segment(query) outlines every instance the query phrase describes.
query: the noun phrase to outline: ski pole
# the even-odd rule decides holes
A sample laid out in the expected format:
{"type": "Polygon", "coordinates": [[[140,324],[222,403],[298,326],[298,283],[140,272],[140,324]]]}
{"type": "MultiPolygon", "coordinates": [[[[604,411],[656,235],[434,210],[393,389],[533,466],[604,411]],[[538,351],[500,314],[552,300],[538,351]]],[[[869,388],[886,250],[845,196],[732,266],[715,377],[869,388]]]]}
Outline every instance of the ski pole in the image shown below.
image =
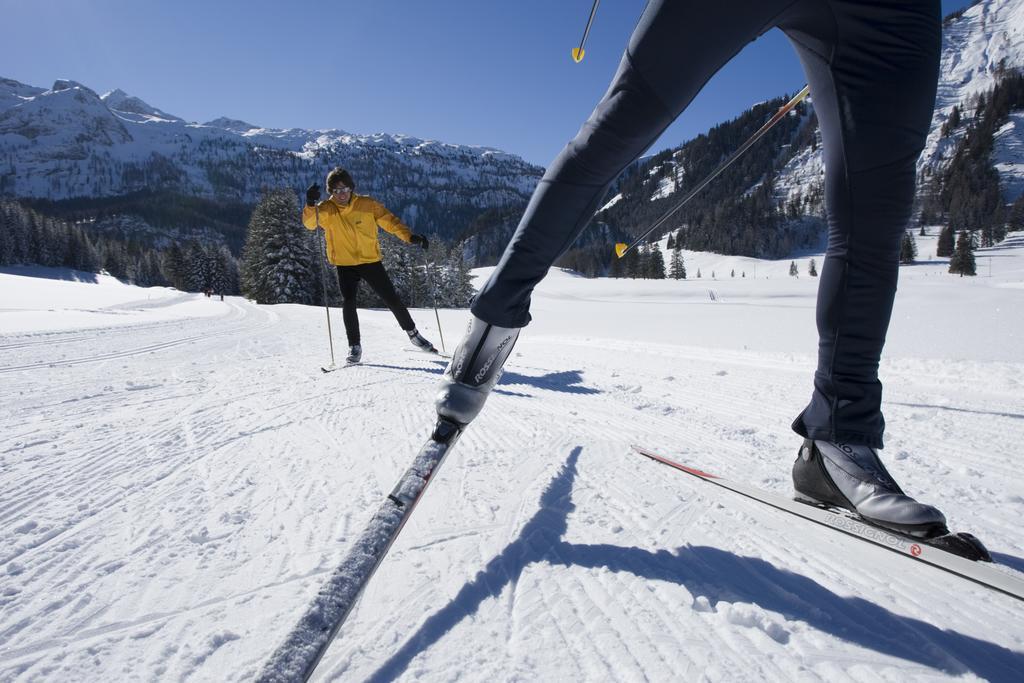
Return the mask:
{"type": "MultiPolygon", "coordinates": [[[[333,346],[333,338],[329,308],[327,281],[326,272],[324,262],[327,262],[326,241],[326,232],[324,229],[323,234],[323,239],[319,241],[322,258],[321,267],[323,294],[326,314],[331,360],[331,367],[333,368],[335,364],[335,358],[333,346]]],[[[319,206],[315,204],[316,224],[318,230],[322,229],[319,223],[319,206]]]]}
{"type": "Polygon", "coordinates": [[[774,116],[758,130],[731,155],[695,187],[678,203],[655,221],[653,225],[640,236],[627,246],[625,243],[616,243],[615,248],[616,255],[620,258],[640,244],[669,218],[703,189],[709,183],[735,161],[809,94],[809,85],[805,85],[803,89],[777,111],[774,116]]]}
{"type": "Polygon", "coordinates": [[[572,59],[577,63],[581,62],[585,53],[584,46],[587,39],[599,4],[599,0],[595,0],[582,37],[579,47],[572,49],[572,59]]]}
{"type": "Polygon", "coordinates": [[[438,310],[437,306],[436,291],[433,285],[431,270],[429,265],[427,251],[424,249],[424,263],[427,282],[428,286],[431,291],[433,306],[442,348],[442,352],[446,353],[438,310]]]}

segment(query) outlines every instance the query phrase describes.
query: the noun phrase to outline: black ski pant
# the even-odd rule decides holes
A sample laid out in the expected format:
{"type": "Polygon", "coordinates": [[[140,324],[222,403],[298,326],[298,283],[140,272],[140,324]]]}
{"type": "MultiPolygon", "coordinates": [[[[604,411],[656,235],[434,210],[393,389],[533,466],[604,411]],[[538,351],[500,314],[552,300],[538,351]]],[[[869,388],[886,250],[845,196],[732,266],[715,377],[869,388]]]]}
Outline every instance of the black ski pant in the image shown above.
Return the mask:
{"type": "Polygon", "coordinates": [[[613,180],[657,139],[713,75],[745,45],[774,26],[785,31],[806,71],[822,137],[825,166],[825,195],[829,240],[819,285],[817,308],[819,351],[812,399],[792,425],[802,436],[881,447],[884,428],[877,370],[896,292],[900,239],[909,221],[915,189],[915,166],[927,136],[935,99],[941,43],[941,8],[938,0],[650,0],[639,21],[608,90],[577,135],[548,167],[495,271],[476,297],[471,311],[483,321],[503,327],[522,327],[528,323],[531,291],[592,218],[613,180]]]}
{"type": "Polygon", "coordinates": [[[361,339],[357,311],[357,294],[360,280],[365,281],[385,303],[394,315],[402,329],[408,332],[417,328],[408,310],[399,297],[382,263],[378,262],[349,266],[337,266],[338,277],[343,301],[343,319],[349,346],[360,344],[361,339]]]}

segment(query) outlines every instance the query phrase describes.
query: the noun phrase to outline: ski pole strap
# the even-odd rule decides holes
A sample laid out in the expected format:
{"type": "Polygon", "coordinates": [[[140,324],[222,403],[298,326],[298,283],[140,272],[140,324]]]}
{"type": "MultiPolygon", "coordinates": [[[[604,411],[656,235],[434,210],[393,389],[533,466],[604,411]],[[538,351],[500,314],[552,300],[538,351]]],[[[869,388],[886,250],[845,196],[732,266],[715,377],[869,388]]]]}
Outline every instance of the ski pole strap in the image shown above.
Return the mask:
{"type": "Polygon", "coordinates": [[[709,183],[739,158],[748,149],[765,134],[809,94],[809,85],[805,85],[803,89],[784,105],[757,131],[730,156],[697,185],[679,202],[659,218],[650,228],[628,245],[621,243],[615,244],[615,252],[618,258],[622,258],[627,252],[633,249],[641,243],[695,196],[709,183]]]}

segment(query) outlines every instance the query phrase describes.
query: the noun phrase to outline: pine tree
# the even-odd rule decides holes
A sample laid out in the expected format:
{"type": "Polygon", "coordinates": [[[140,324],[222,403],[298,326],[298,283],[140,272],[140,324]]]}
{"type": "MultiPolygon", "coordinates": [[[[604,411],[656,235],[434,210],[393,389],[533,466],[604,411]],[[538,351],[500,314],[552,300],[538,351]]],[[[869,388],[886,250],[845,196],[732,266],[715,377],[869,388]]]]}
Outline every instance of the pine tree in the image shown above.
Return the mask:
{"type": "Polygon", "coordinates": [[[9,216],[4,203],[0,203],[0,265],[6,265],[11,264],[11,257],[13,249],[13,223],[9,216]]]}
{"type": "Polygon", "coordinates": [[[194,240],[189,243],[185,251],[184,276],[184,290],[192,292],[203,292],[210,288],[211,274],[206,250],[198,241],[194,240]]]}
{"type": "Polygon", "coordinates": [[[472,282],[473,280],[468,261],[465,257],[464,243],[460,242],[451,249],[446,264],[446,274],[447,290],[445,294],[445,307],[464,308],[468,306],[475,292],[472,282]]]}
{"type": "Polygon", "coordinates": [[[936,248],[936,256],[943,257],[948,257],[953,254],[954,246],[954,238],[953,229],[951,225],[946,225],[940,232],[936,248]]]}
{"type": "Polygon", "coordinates": [[[665,279],[666,275],[665,270],[665,266],[663,254],[658,243],[656,242],[651,245],[648,255],[648,276],[652,279],[665,279]]]}
{"type": "Polygon", "coordinates": [[[642,263],[641,254],[639,249],[630,249],[625,255],[622,260],[624,261],[623,266],[624,276],[634,279],[642,275],[641,271],[642,263]]]}
{"type": "Polygon", "coordinates": [[[220,245],[212,255],[212,265],[210,277],[210,287],[215,294],[238,294],[238,268],[237,261],[226,246],[220,245]]]}
{"type": "Polygon", "coordinates": [[[794,261],[791,261],[791,264],[789,268],[789,275],[794,277],[798,276],[798,268],[794,261]]]}
{"type": "Polygon", "coordinates": [[[422,283],[416,306],[421,307],[431,307],[436,299],[440,306],[445,297],[445,281],[443,267],[447,257],[445,246],[440,239],[430,240],[425,262],[423,252],[413,248],[414,255],[412,257],[416,271],[420,277],[422,283]]]}
{"type": "Polygon", "coordinates": [[[976,275],[976,265],[973,250],[973,238],[968,231],[961,231],[957,241],[956,248],[950,260],[949,272],[955,274],[972,276],[976,275]]]}
{"type": "Polygon", "coordinates": [[[619,258],[617,256],[612,259],[608,272],[608,277],[613,278],[621,278],[625,277],[623,259],[619,258]]]}
{"type": "Polygon", "coordinates": [[[1015,231],[1020,231],[1024,230],[1024,192],[1013,202],[1008,214],[1008,225],[1010,230],[1015,231]]]}
{"type": "Polygon", "coordinates": [[[74,269],[92,273],[97,272],[100,268],[100,256],[88,237],[82,230],[75,228],[71,235],[68,258],[64,265],[74,269]]]}
{"type": "Polygon", "coordinates": [[[670,258],[670,265],[669,276],[673,279],[686,279],[687,275],[680,247],[678,245],[672,250],[672,254],[670,258]]]}
{"type": "Polygon", "coordinates": [[[699,279],[703,278],[702,277],[702,274],[700,269],[699,267],[697,273],[696,277],[699,279]]]}
{"type": "Polygon", "coordinates": [[[993,212],[983,232],[988,241],[982,246],[991,246],[1000,242],[1006,237],[1008,220],[1010,210],[1006,205],[999,203],[993,212]]]}
{"type": "Polygon", "coordinates": [[[914,263],[918,254],[916,243],[910,231],[905,231],[901,240],[900,253],[899,259],[901,264],[910,264],[914,263]]]}
{"type": "Polygon", "coordinates": [[[261,304],[292,303],[310,304],[314,302],[321,259],[315,249],[315,232],[306,230],[300,222],[298,205],[292,190],[269,190],[262,196],[251,217],[243,256],[241,284],[243,294],[261,304]]]}
{"type": "Polygon", "coordinates": [[[105,245],[102,254],[102,269],[112,276],[119,279],[126,279],[128,275],[128,258],[127,251],[122,242],[110,242],[105,245]]]}
{"type": "Polygon", "coordinates": [[[172,287],[184,291],[185,287],[185,257],[178,243],[174,241],[168,249],[163,252],[161,267],[164,277],[168,281],[172,287]]]}
{"type": "Polygon", "coordinates": [[[808,275],[812,277],[818,277],[818,271],[817,271],[815,259],[811,258],[809,262],[808,271],[808,275]]]}
{"type": "Polygon", "coordinates": [[[156,252],[152,250],[147,250],[140,257],[136,275],[136,284],[147,287],[164,285],[165,281],[161,272],[159,259],[156,252]]]}
{"type": "Polygon", "coordinates": [[[943,125],[941,132],[942,137],[948,136],[955,128],[959,126],[961,119],[960,110],[958,105],[955,105],[952,110],[947,120],[943,125]]]}

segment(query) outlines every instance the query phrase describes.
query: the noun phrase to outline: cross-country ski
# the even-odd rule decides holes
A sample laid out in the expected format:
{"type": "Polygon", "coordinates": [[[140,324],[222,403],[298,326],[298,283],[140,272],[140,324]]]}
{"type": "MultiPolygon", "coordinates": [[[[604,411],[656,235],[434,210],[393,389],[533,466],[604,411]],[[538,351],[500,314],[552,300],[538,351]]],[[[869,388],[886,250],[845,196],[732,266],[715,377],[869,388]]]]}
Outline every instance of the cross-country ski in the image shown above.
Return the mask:
{"type": "Polygon", "coordinates": [[[976,548],[953,534],[951,539],[944,536],[933,539],[925,539],[896,534],[889,530],[867,523],[846,511],[820,507],[774,494],[741,482],[736,482],[681,463],[641,446],[634,446],[633,450],[646,457],[714,485],[731,491],[769,506],[896,552],[1018,599],[1024,602],[1024,572],[993,567],[980,562],[992,562],[986,551],[981,558],[977,553],[976,548]],[[970,557],[964,557],[965,548],[972,553],[970,557]]]}

